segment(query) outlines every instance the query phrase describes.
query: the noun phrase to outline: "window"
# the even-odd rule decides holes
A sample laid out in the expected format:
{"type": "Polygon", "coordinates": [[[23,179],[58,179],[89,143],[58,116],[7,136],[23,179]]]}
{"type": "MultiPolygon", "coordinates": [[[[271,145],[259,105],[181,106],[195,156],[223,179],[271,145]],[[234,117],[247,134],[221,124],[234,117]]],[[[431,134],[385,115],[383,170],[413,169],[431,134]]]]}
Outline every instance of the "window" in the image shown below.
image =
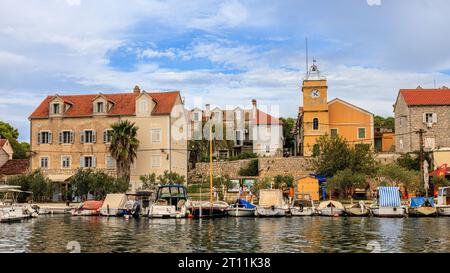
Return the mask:
{"type": "Polygon", "coordinates": [[[74,143],[73,142],[73,132],[69,131],[61,131],[59,137],[59,143],[68,144],[74,143]]]}
{"type": "Polygon", "coordinates": [[[95,143],[96,141],[96,135],[95,131],[91,130],[85,130],[81,132],[81,143],[95,143]]]}
{"type": "Polygon", "coordinates": [[[241,119],[241,112],[239,111],[234,112],[235,115],[235,119],[236,121],[240,121],[241,119]]]}
{"type": "Polygon", "coordinates": [[[109,130],[105,130],[103,136],[103,142],[106,143],[111,143],[112,139],[112,134],[113,130],[107,129],[109,130]]]}
{"type": "Polygon", "coordinates": [[[266,145],[266,153],[270,153],[270,149],[271,151],[270,146],[270,145],[266,145]]]}
{"type": "Polygon", "coordinates": [[[101,113],[104,112],[104,103],[102,102],[97,102],[96,107],[96,111],[97,113],[101,113]]]}
{"type": "Polygon", "coordinates": [[[366,128],[358,128],[358,138],[361,139],[365,139],[366,137],[366,128]]]}
{"type": "Polygon", "coordinates": [[[61,164],[62,168],[70,168],[71,164],[71,157],[69,156],[62,156],[61,160],[61,164]]]}
{"type": "Polygon", "coordinates": [[[319,130],[319,120],[318,118],[314,118],[313,121],[313,130],[319,130]]]}
{"type": "Polygon", "coordinates": [[[38,144],[51,144],[52,142],[52,136],[51,132],[45,131],[38,133],[38,144]]]}
{"type": "Polygon", "coordinates": [[[107,169],[112,169],[116,168],[116,162],[114,158],[110,155],[107,155],[106,158],[106,164],[105,164],[107,169]]]}
{"type": "Polygon", "coordinates": [[[52,106],[52,113],[55,114],[59,114],[60,112],[60,104],[58,103],[54,103],[52,106]]]}
{"type": "Polygon", "coordinates": [[[161,129],[151,129],[151,143],[156,144],[161,142],[161,129]]]}
{"type": "Polygon", "coordinates": [[[437,123],[437,114],[435,113],[424,113],[423,116],[423,122],[427,124],[430,124],[437,123]]]}
{"type": "Polygon", "coordinates": [[[44,169],[48,169],[49,165],[49,158],[47,157],[41,157],[40,160],[40,168],[44,169]]]}
{"type": "Polygon", "coordinates": [[[331,128],[330,133],[331,133],[331,137],[337,137],[338,135],[338,129],[336,128],[331,128]]]}
{"type": "Polygon", "coordinates": [[[139,103],[139,112],[144,113],[148,112],[148,104],[147,100],[141,100],[139,103]]]}
{"type": "Polygon", "coordinates": [[[95,156],[82,156],[80,159],[80,167],[85,168],[95,168],[96,164],[96,160],[95,156]]]}
{"type": "Polygon", "coordinates": [[[241,131],[237,131],[235,132],[236,134],[236,145],[239,146],[241,145],[241,131]]]}
{"type": "Polygon", "coordinates": [[[159,168],[161,165],[161,156],[159,155],[153,155],[151,161],[151,167],[154,168],[159,168]]]}
{"type": "Polygon", "coordinates": [[[199,121],[199,113],[197,112],[195,113],[194,114],[194,121],[199,121]]]}
{"type": "Polygon", "coordinates": [[[435,147],[435,138],[430,137],[426,137],[424,140],[425,143],[424,144],[426,149],[434,149],[435,147]]]}
{"type": "Polygon", "coordinates": [[[403,139],[400,139],[399,142],[400,150],[403,150],[404,148],[403,139]]]}

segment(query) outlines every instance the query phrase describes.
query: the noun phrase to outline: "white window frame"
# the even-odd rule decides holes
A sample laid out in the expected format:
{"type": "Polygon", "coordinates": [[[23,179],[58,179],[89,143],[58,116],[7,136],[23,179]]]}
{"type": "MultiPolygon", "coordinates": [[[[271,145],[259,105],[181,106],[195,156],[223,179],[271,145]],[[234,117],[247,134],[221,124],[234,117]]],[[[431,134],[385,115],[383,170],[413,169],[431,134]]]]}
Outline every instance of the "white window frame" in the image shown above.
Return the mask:
{"type": "Polygon", "coordinates": [[[73,144],[74,142],[74,134],[72,130],[61,130],[60,133],[62,137],[61,138],[60,144],[73,144]],[[69,142],[64,142],[64,133],[67,132],[69,133],[69,142]]]}
{"type": "Polygon", "coordinates": [[[62,155],[61,158],[61,168],[64,169],[70,169],[72,166],[72,156],[70,155],[62,155]],[[64,161],[65,157],[67,159],[69,159],[69,166],[64,166],[64,161]]]}
{"type": "Polygon", "coordinates": [[[357,139],[366,139],[367,135],[367,131],[365,127],[358,127],[357,130],[357,139]],[[361,138],[359,132],[360,129],[364,129],[364,137],[361,138]]]}
{"type": "Polygon", "coordinates": [[[53,102],[55,103],[52,103],[51,111],[52,115],[57,115],[61,113],[61,103],[57,102],[53,102]],[[55,108],[56,104],[58,108],[58,112],[55,112],[55,108]]]}
{"type": "Polygon", "coordinates": [[[147,113],[148,111],[148,101],[146,100],[140,100],[138,104],[139,104],[139,112],[142,113],[147,113]]]}
{"type": "Polygon", "coordinates": [[[154,128],[150,130],[151,143],[154,144],[160,144],[162,141],[162,132],[161,128],[154,128]],[[159,140],[154,139],[154,132],[159,132],[159,140]]]}
{"type": "Polygon", "coordinates": [[[83,168],[96,168],[96,157],[93,155],[84,155],[80,157],[80,167],[83,168]],[[92,158],[91,161],[91,166],[86,166],[86,158],[88,158],[88,157],[92,158]]]}
{"type": "Polygon", "coordinates": [[[424,140],[424,145],[426,149],[431,149],[431,150],[435,149],[436,145],[436,141],[435,137],[425,137],[424,140]]]}
{"type": "Polygon", "coordinates": [[[95,109],[96,113],[104,113],[105,111],[105,102],[103,101],[97,101],[95,104],[95,109]],[[101,104],[101,108],[100,106],[101,104]],[[99,109],[100,108],[102,109],[99,109]]]}
{"type": "Polygon", "coordinates": [[[151,158],[151,168],[160,168],[161,166],[161,155],[152,155],[151,158]],[[155,159],[157,159],[158,164],[155,164],[155,159]]]}
{"type": "Polygon", "coordinates": [[[195,121],[199,121],[200,120],[199,116],[200,118],[200,113],[198,112],[194,112],[193,115],[193,120],[195,121]]]}
{"type": "Polygon", "coordinates": [[[270,145],[265,145],[265,151],[266,153],[270,153],[271,152],[271,148],[270,145]]]}
{"type": "Polygon", "coordinates": [[[80,142],[84,144],[92,144],[96,143],[96,131],[92,129],[84,129],[81,133],[80,142]],[[87,140],[86,134],[87,132],[91,132],[91,138],[89,142],[87,140]]]}
{"type": "Polygon", "coordinates": [[[110,139],[108,136],[108,132],[112,132],[114,130],[110,129],[106,129],[102,132],[105,132],[102,134],[104,134],[103,138],[103,142],[107,144],[110,144],[112,140],[112,136],[110,139]]]}
{"type": "Polygon", "coordinates": [[[48,156],[42,156],[40,157],[39,158],[39,168],[42,169],[46,169],[48,170],[50,166],[50,157],[48,156]],[[45,167],[42,166],[42,161],[45,157],[47,160],[47,166],[45,167]]]}
{"type": "Polygon", "coordinates": [[[52,144],[52,132],[49,130],[42,130],[38,132],[38,144],[52,144]],[[44,143],[43,140],[43,133],[47,133],[48,135],[47,140],[48,141],[44,143]]]}

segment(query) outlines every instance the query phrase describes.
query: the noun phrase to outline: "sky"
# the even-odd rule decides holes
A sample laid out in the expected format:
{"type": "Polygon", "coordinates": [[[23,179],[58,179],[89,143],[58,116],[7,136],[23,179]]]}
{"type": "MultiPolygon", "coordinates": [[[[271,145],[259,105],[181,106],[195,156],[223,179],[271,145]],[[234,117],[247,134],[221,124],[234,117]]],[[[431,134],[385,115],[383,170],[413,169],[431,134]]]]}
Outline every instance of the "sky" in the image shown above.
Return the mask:
{"type": "Polygon", "coordinates": [[[450,31],[447,18],[450,11],[450,2],[446,0],[244,0],[207,1],[203,0],[169,0],[165,1],[133,0],[2,0],[0,6],[0,120],[8,122],[19,129],[20,140],[29,141],[29,116],[47,95],[130,92],[136,84],[146,91],[180,90],[188,108],[208,103],[222,107],[250,105],[252,99],[285,117],[296,117],[301,101],[301,85],[305,72],[305,37],[308,38],[310,59],[316,59],[318,67],[328,80],[328,99],[340,98],[382,116],[392,115],[392,106],[400,88],[432,87],[450,85],[450,31]]]}

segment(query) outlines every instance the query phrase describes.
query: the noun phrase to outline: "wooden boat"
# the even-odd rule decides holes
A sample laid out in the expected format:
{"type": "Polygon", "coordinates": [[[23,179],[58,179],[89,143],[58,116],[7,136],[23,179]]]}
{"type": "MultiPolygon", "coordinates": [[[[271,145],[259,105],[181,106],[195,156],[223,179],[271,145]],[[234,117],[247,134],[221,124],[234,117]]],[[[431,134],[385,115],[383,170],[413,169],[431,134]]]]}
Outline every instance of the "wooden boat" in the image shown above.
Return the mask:
{"type": "Polygon", "coordinates": [[[316,214],[317,212],[314,203],[309,194],[300,194],[301,198],[299,199],[294,200],[292,205],[289,209],[291,215],[294,216],[312,216],[316,214]]]}
{"type": "Polygon", "coordinates": [[[241,199],[239,199],[227,209],[227,212],[229,216],[238,217],[242,217],[255,216],[256,206],[241,199]]]}
{"type": "Polygon", "coordinates": [[[107,195],[100,209],[100,215],[105,216],[124,216],[125,212],[125,207],[127,200],[126,194],[114,193],[116,194],[107,194],[107,195]]]}
{"type": "Polygon", "coordinates": [[[440,189],[439,187],[438,194],[437,203],[436,207],[438,215],[443,216],[450,216],[450,187],[441,187],[440,189]]]}
{"type": "Polygon", "coordinates": [[[91,200],[90,201],[86,201],[82,203],[79,207],[72,209],[71,214],[73,216],[96,216],[100,215],[100,210],[104,202],[105,201],[101,201],[91,200]]]}
{"type": "Polygon", "coordinates": [[[370,209],[365,205],[364,201],[361,201],[357,203],[359,204],[354,204],[350,206],[345,208],[345,211],[348,216],[364,217],[370,215],[370,209]]]}
{"type": "Polygon", "coordinates": [[[212,218],[223,217],[227,215],[227,210],[229,206],[229,204],[225,202],[221,201],[214,202],[212,203],[209,201],[190,201],[188,205],[189,210],[192,218],[212,218]]]}
{"type": "Polygon", "coordinates": [[[437,216],[438,213],[433,198],[415,197],[416,198],[411,198],[410,202],[410,206],[408,210],[408,212],[409,216],[416,217],[428,217],[437,216]]]}
{"type": "Polygon", "coordinates": [[[163,185],[158,188],[156,199],[155,203],[151,204],[149,208],[148,217],[153,218],[183,218],[187,216],[188,210],[186,204],[187,199],[188,201],[187,191],[185,187],[181,185],[163,185]]]}
{"type": "Polygon", "coordinates": [[[401,205],[400,192],[398,187],[378,187],[377,192],[377,198],[375,203],[370,207],[372,214],[376,217],[384,217],[399,218],[404,217],[406,213],[406,209],[401,205]]]}
{"type": "Polygon", "coordinates": [[[255,215],[261,217],[281,217],[286,216],[286,213],[289,212],[289,207],[286,203],[283,197],[282,191],[279,189],[262,189],[259,193],[259,204],[256,208],[255,215]]]}
{"type": "Polygon", "coordinates": [[[324,201],[320,203],[317,209],[319,213],[319,215],[323,216],[336,217],[342,216],[345,212],[345,209],[341,202],[329,200],[328,201],[324,201]]]}

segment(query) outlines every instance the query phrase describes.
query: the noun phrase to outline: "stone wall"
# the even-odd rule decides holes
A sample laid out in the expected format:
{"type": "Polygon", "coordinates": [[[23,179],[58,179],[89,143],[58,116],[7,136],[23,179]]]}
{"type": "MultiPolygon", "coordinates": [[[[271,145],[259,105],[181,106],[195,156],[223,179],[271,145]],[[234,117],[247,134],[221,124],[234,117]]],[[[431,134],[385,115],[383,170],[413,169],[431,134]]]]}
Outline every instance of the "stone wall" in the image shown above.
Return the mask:
{"type": "MultiPolygon", "coordinates": [[[[277,158],[262,157],[258,159],[259,163],[259,177],[273,177],[279,175],[292,175],[296,179],[300,178],[313,172],[311,161],[311,157],[299,157],[277,158]]],[[[239,173],[240,168],[247,167],[251,159],[246,160],[213,162],[213,170],[214,176],[228,176],[231,178],[239,178],[238,171],[239,173]]],[[[190,171],[188,175],[190,181],[191,180],[196,177],[207,177],[209,174],[209,163],[197,163],[195,168],[190,171]]],[[[400,155],[395,153],[381,153],[375,155],[375,159],[382,164],[389,164],[395,162],[400,155]]]]}

